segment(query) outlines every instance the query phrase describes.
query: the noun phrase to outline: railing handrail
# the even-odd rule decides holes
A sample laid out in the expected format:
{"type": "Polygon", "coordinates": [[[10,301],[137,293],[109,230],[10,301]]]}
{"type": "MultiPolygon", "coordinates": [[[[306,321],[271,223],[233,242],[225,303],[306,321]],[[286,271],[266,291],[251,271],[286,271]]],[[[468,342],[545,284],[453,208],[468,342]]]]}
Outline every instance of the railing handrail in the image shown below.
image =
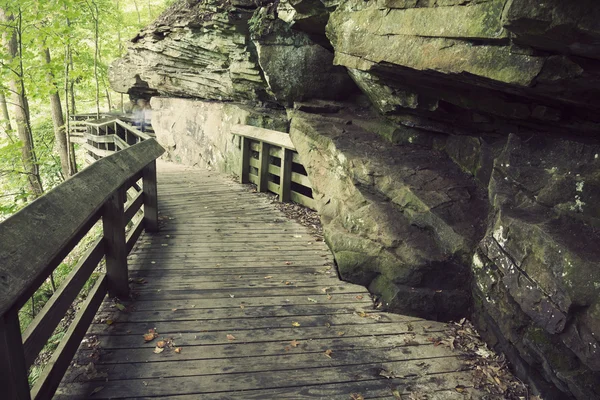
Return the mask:
{"type": "Polygon", "coordinates": [[[246,125],[236,124],[231,127],[232,134],[273,145],[295,151],[296,149],[290,138],[289,134],[282,132],[246,125]]]}
{"type": "Polygon", "coordinates": [[[150,232],[158,231],[158,218],[156,180],[156,159],[165,151],[155,140],[149,139],[108,156],[78,173],[0,224],[0,350],[0,386],[10,399],[46,399],[52,397],[107,291],[113,296],[125,297],[129,295],[127,256],[144,228],[150,232]],[[104,233],[80,260],[62,284],[21,335],[18,311],[101,217],[104,233]],[[27,371],[100,261],[104,256],[107,272],[100,275],[33,388],[29,389],[27,371]],[[133,187],[137,194],[127,203],[127,191],[133,187]],[[126,234],[127,222],[133,223],[132,229],[126,234]],[[143,215],[135,221],[133,217],[140,213],[143,204],[143,215]],[[141,178],[143,190],[135,183],[141,178]]]}
{"type": "Polygon", "coordinates": [[[115,153],[88,167],[53,189],[1,223],[0,228],[0,310],[1,315],[11,307],[25,302],[30,295],[30,287],[37,287],[49,276],[51,262],[64,258],[65,249],[75,236],[98,212],[109,197],[117,190],[163,153],[164,149],[154,140],[146,140],[124,151],[115,153]]]}

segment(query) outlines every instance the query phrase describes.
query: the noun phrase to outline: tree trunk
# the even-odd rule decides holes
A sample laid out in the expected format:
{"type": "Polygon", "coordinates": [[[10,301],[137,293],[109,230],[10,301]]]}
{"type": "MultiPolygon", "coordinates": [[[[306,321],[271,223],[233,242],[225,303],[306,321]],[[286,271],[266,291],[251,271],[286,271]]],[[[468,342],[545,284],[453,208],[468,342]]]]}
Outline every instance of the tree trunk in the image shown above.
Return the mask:
{"type": "Polygon", "coordinates": [[[0,93],[0,117],[2,121],[1,125],[3,130],[6,135],[9,135],[12,130],[12,127],[10,122],[10,118],[6,101],[5,95],[2,93],[0,93]]]}
{"type": "MultiPolygon", "coordinates": [[[[21,32],[20,25],[21,20],[20,15],[16,27],[10,29],[9,37],[5,44],[8,51],[9,60],[18,60],[18,68],[14,70],[9,82],[10,92],[11,90],[10,100],[13,106],[14,119],[16,123],[18,136],[22,144],[22,161],[28,180],[29,188],[33,196],[38,197],[43,194],[43,190],[35,153],[33,139],[29,117],[29,109],[23,79],[23,66],[21,56],[19,49],[21,32]]],[[[0,10],[0,20],[7,25],[11,25],[14,21],[13,15],[6,16],[1,8],[0,10]]]]}
{"type": "MultiPolygon", "coordinates": [[[[50,96],[51,111],[54,129],[56,146],[60,157],[62,170],[64,178],[71,176],[69,161],[69,151],[65,127],[65,122],[62,109],[62,105],[60,99],[57,86],[52,72],[47,72],[47,81],[52,85],[53,90],[50,96]]],[[[46,64],[50,65],[51,61],[50,51],[49,48],[44,48],[43,54],[46,64]]]]}

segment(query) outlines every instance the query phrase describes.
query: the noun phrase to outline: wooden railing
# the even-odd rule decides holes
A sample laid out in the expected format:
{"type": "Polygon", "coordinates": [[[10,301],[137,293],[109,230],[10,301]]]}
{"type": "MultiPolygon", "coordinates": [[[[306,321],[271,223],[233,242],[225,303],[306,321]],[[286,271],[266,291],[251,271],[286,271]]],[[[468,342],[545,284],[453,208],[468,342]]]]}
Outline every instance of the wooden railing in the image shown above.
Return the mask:
{"type": "Polygon", "coordinates": [[[86,162],[90,164],[117,151],[125,149],[137,143],[154,137],[154,135],[143,132],[129,124],[117,118],[111,117],[103,120],[87,121],[82,121],[81,124],[85,126],[86,130],[84,134],[82,146],[86,151],[86,162]]]}
{"type": "Polygon", "coordinates": [[[129,293],[127,256],[144,228],[150,232],[158,230],[156,175],[156,159],[165,151],[155,140],[150,139],[100,160],[55,188],[0,224],[0,381],[1,399],[50,399],[57,388],[100,304],[107,293],[124,299],[129,293]],[[101,218],[103,227],[103,236],[95,242],[40,312],[21,335],[18,313],[20,309],[85,235],[101,218]],[[27,371],[94,270],[104,257],[107,271],[99,277],[33,388],[29,389],[27,371]],[[126,191],[137,184],[141,178],[142,189],[130,201],[126,202],[126,191]],[[131,220],[132,228],[126,234],[126,226],[131,220]],[[143,204],[143,215],[134,219],[141,209],[143,204]]]}
{"type": "Polygon", "coordinates": [[[280,201],[286,202],[291,200],[314,210],[315,202],[312,196],[312,187],[304,167],[301,163],[288,134],[281,132],[245,125],[233,125],[232,133],[241,137],[241,167],[239,174],[241,183],[253,183],[257,185],[257,190],[261,192],[269,191],[278,195],[280,201]]]}

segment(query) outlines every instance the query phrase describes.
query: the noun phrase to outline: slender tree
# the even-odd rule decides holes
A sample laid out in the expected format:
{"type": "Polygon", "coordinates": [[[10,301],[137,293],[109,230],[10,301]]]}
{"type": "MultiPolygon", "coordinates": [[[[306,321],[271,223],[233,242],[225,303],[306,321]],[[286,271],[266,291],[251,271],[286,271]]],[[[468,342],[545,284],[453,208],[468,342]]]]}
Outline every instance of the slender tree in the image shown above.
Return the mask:
{"type": "MultiPolygon", "coordinates": [[[[56,81],[51,69],[49,67],[45,76],[52,89],[49,95],[55,138],[55,146],[59,154],[63,176],[68,178],[71,174],[71,170],[69,164],[69,148],[65,128],[65,121],[60,98],[56,81]]],[[[45,62],[48,67],[51,65],[51,57],[49,48],[46,47],[43,51],[43,57],[45,62]]]]}
{"type": "Polygon", "coordinates": [[[14,119],[16,123],[18,137],[22,144],[21,152],[22,154],[22,162],[26,173],[30,191],[33,196],[37,197],[44,193],[35,151],[30,119],[27,97],[25,89],[22,44],[22,16],[21,9],[18,7],[17,17],[16,21],[12,14],[6,15],[3,9],[0,9],[0,21],[5,25],[10,27],[8,37],[5,41],[5,45],[11,64],[11,69],[12,75],[9,80],[10,98],[13,108],[14,119]]]}

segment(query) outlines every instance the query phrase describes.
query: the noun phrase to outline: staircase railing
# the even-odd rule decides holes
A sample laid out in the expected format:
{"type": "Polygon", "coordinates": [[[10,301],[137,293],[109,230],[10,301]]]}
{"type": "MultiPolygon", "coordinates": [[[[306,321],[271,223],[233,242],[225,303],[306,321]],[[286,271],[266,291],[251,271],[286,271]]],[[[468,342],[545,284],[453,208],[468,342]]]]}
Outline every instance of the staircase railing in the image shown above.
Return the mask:
{"type": "Polygon", "coordinates": [[[117,151],[125,149],[140,142],[154,137],[153,134],[146,133],[139,130],[126,122],[114,117],[110,117],[103,120],[88,121],[82,121],[79,123],[87,128],[83,136],[82,146],[86,151],[86,162],[90,164],[117,151]]]}
{"type": "Polygon", "coordinates": [[[0,385],[3,399],[50,399],[59,384],[106,293],[123,298],[129,295],[127,256],[143,230],[150,232],[158,230],[156,174],[156,159],[165,151],[155,140],[149,139],[130,147],[116,141],[118,147],[124,149],[98,161],[55,188],[0,224],[0,385]],[[19,310],[86,234],[101,219],[104,233],[91,247],[24,332],[20,330],[19,310]],[[84,285],[103,258],[107,269],[97,280],[40,377],[30,392],[27,372],[84,285]],[[141,178],[142,189],[130,201],[126,201],[127,190],[138,185],[141,178]],[[129,222],[134,226],[126,234],[126,227],[129,222]]]}
{"type": "Polygon", "coordinates": [[[280,201],[286,202],[291,200],[314,210],[315,206],[315,201],[312,196],[312,187],[306,171],[299,158],[295,148],[288,134],[281,132],[240,124],[232,126],[232,133],[241,137],[241,165],[239,175],[241,183],[255,183],[259,192],[269,191],[278,195],[280,201]]]}

